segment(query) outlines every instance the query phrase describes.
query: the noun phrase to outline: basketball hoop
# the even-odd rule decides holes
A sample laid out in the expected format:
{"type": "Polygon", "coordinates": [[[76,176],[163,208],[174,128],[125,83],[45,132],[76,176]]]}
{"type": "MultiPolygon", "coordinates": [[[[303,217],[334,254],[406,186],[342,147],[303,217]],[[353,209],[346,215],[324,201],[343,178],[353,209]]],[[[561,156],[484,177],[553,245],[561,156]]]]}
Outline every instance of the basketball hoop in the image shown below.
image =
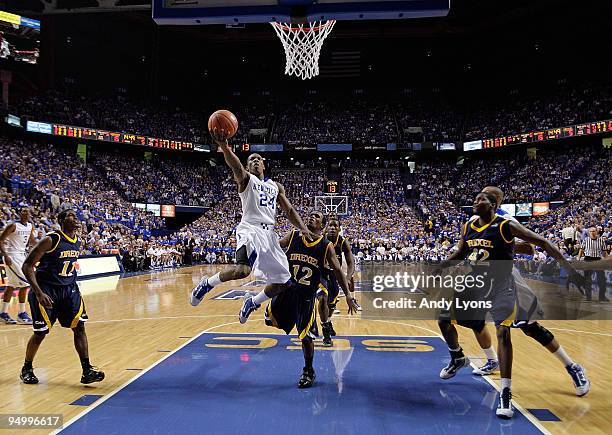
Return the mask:
{"type": "Polygon", "coordinates": [[[319,74],[319,58],[322,45],[324,41],[332,30],[336,22],[335,20],[329,20],[325,21],[317,21],[306,24],[298,24],[270,22],[283,45],[286,57],[285,75],[294,75],[304,80],[309,79],[319,74]]]}

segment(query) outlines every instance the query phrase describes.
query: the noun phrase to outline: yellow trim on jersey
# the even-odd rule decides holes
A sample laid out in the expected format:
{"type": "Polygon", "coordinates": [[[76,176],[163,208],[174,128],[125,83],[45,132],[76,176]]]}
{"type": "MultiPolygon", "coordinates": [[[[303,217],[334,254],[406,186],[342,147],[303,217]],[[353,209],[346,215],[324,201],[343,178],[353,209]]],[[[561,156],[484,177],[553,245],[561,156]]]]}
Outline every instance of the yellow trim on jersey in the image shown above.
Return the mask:
{"type": "MultiPolygon", "coordinates": [[[[333,243],[329,242],[326,247],[323,259],[324,259],[324,263],[326,261],[328,252],[330,247],[331,246],[333,245],[331,244],[333,243]]],[[[335,253],[334,254],[335,256],[335,253]]]]}
{"type": "Polygon", "coordinates": [[[58,236],[58,240],[52,248],[51,250],[47,251],[46,252],[46,253],[50,253],[54,251],[57,247],[58,246],[60,241],[61,241],[61,236],[55,232],[51,232],[46,235],[51,236],[49,235],[54,234],[58,236]]]}
{"type": "Polygon", "coordinates": [[[80,318],[84,310],[84,306],[83,299],[81,298],[79,311],[78,312],[72,321],[71,324],[70,328],[76,328],[78,324],[80,318]]]}
{"type": "Polygon", "coordinates": [[[316,240],[312,242],[309,243],[304,236],[302,236],[302,240],[305,246],[310,248],[315,246],[325,237],[321,236],[316,240]]]}
{"type": "Polygon", "coordinates": [[[478,221],[478,219],[475,219],[471,222],[470,227],[474,230],[478,232],[481,232],[490,226],[493,222],[498,216],[495,214],[492,220],[488,223],[481,227],[476,227],[474,223],[478,221]]]}
{"type": "Polygon", "coordinates": [[[340,235],[339,232],[336,238],[336,241],[334,243],[334,247],[336,247],[338,243],[340,235]]]}
{"type": "Polygon", "coordinates": [[[77,239],[77,236],[76,236],[73,238],[71,238],[64,233],[60,230],[57,230],[71,243],[76,243],[77,239]]]}
{"type": "Polygon", "coordinates": [[[49,330],[52,328],[52,324],[44,307],[39,303],[39,308],[42,315],[49,330]]]}
{"type": "Polygon", "coordinates": [[[319,285],[319,289],[320,289],[327,295],[329,295],[329,292],[327,288],[321,283],[319,285]]]}
{"type": "Polygon", "coordinates": [[[337,304],[337,303],[339,299],[340,294],[338,291],[338,293],[334,299],[334,300],[330,302],[328,300],[328,304],[333,305],[337,304]]]}
{"type": "Polygon", "coordinates": [[[513,323],[516,318],[517,310],[517,303],[515,302],[513,311],[511,315],[499,325],[503,326],[510,327],[513,323]]]}
{"type": "Polygon", "coordinates": [[[499,229],[502,239],[507,243],[511,243],[514,241],[514,237],[513,236],[511,240],[507,240],[504,235],[502,230],[502,226],[506,223],[510,221],[509,220],[505,220],[499,225],[499,229]]]}
{"type": "Polygon", "coordinates": [[[294,230],[292,230],[288,246],[289,247],[291,246],[293,239],[294,236],[296,231],[294,230]]]}
{"type": "Polygon", "coordinates": [[[316,304],[313,303],[313,308],[310,320],[309,321],[306,328],[302,331],[301,331],[299,335],[299,339],[304,339],[309,332],[315,320],[316,312],[316,304]]]}
{"type": "Polygon", "coordinates": [[[467,226],[468,222],[465,222],[462,229],[462,236],[465,236],[467,232],[467,226]]]}
{"type": "Polygon", "coordinates": [[[273,326],[278,328],[279,327],[277,322],[272,312],[271,306],[271,302],[267,304],[266,310],[266,314],[272,323],[272,327],[273,326]]]}

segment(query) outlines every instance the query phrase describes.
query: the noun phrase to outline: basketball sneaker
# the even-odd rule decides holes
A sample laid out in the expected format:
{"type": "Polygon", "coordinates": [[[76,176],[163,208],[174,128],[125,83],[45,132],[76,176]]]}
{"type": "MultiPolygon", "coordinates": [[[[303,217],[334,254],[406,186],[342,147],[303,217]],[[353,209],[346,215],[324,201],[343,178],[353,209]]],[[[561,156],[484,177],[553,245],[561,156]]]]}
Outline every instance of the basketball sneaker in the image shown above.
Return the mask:
{"type": "Polygon", "coordinates": [[[333,346],[333,342],[331,336],[331,324],[332,323],[328,322],[326,323],[322,323],[323,341],[323,346],[326,347],[331,347],[333,346]]]}
{"type": "Polygon", "coordinates": [[[258,309],[261,306],[253,302],[253,297],[247,297],[244,301],[243,305],[239,313],[239,320],[241,324],[245,324],[252,312],[258,309]]]}
{"type": "Polygon", "coordinates": [[[483,376],[491,374],[499,369],[499,361],[495,360],[488,359],[486,363],[482,366],[474,369],[472,372],[475,375],[483,376]]]}
{"type": "Polygon", "coordinates": [[[329,326],[330,336],[332,336],[333,337],[337,335],[335,329],[334,331],[333,325],[331,321],[331,320],[327,322],[329,326]]]}
{"type": "Polygon", "coordinates": [[[190,298],[190,303],[192,306],[196,306],[200,304],[204,297],[213,287],[208,284],[208,276],[204,276],[200,281],[196,287],[191,291],[190,298]]]}
{"type": "Polygon", "coordinates": [[[471,360],[465,356],[456,358],[452,358],[448,365],[441,370],[440,374],[440,378],[445,380],[454,377],[460,369],[469,365],[471,360]]]}
{"type": "Polygon", "coordinates": [[[334,308],[333,314],[337,315],[340,314],[341,314],[341,312],[338,308],[334,308]]]}
{"type": "Polygon", "coordinates": [[[89,384],[102,381],[105,377],[104,372],[97,370],[97,368],[91,366],[83,371],[80,383],[85,384],[89,384]]]}
{"type": "Polygon", "coordinates": [[[313,368],[308,368],[304,367],[303,372],[301,376],[298,384],[298,388],[308,388],[312,387],[313,384],[316,377],[316,376],[315,372],[313,368]]]}
{"type": "Polygon", "coordinates": [[[5,312],[1,313],[0,314],[0,320],[4,321],[7,324],[16,324],[17,322],[7,313],[3,313],[5,312]]]}
{"type": "Polygon", "coordinates": [[[29,315],[28,316],[27,312],[23,312],[18,314],[18,320],[17,318],[18,323],[28,325],[32,325],[33,322],[29,315]]]}
{"type": "Polygon", "coordinates": [[[496,415],[501,418],[509,419],[513,417],[514,410],[512,403],[512,394],[509,388],[504,388],[501,393],[500,396],[498,407],[496,411],[496,415]]]}
{"type": "Polygon", "coordinates": [[[586,375],[586,371],[583,367],[576,363],[568,366],[565,368],[572,378],[574,384],[576,389],[576,395],[580,397],[585,395],[589,392],[590,388],[590,382],[586,375]]]}
{"type": "Polygon", "coordinates": [[[37,384],[39,381],[37,377],[36,377],[34,373],[33,368],[29,367],[31,368],[22,367],[22,368],[20,376],[21,381],[26,384],[37,384]]]}

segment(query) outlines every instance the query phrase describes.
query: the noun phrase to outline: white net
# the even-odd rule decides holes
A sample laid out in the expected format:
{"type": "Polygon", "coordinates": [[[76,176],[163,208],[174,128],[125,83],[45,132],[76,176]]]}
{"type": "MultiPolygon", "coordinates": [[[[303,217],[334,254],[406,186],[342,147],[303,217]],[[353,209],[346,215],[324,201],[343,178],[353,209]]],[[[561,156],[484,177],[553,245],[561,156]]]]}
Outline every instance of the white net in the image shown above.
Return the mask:
{"type": "Polygon", "coordinates": [[[315,196],[315,209],[323,211],[326,215],[335,214],[333,215],[343,216],[348,214],[348,196],[334,195],[327,195],[325,196],[315,196]]]}
{"type": "Polygon", "coordinates": [[[283,45],[286,57],[285,75],[294,75],[303,79],[309,79],[319,74],[319,58],[323,42],[332,30],[336,22],[335,20],[329,20],[325,21],[317,21],[306,24],[297,24],[270,22],[283,45]]]}

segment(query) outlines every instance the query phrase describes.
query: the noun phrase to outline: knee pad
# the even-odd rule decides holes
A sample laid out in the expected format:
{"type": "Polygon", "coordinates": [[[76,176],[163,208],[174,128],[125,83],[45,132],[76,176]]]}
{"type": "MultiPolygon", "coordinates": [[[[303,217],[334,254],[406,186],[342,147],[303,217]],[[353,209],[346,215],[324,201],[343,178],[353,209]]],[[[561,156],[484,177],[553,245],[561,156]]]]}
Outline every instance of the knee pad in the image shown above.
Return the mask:
{"type": "Polygon", "coordinates": [[[543,327],[539,323],[535,322],[521,327],[520,329],[528,336],[535,340],[543,346],[550,344],[554,340],[554,335],[550,331],[543,327]]]}

